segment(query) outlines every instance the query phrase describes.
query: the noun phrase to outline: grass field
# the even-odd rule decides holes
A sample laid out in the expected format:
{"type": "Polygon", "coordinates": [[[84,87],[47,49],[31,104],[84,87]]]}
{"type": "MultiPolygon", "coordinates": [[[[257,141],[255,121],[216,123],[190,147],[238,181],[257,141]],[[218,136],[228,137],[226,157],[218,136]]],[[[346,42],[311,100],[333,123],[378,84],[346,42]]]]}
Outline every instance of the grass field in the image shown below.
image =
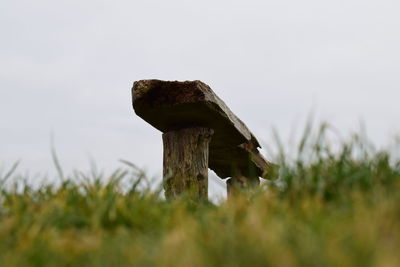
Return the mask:
{"type": "MultiPolygon", "coordinates": [[[[209,202],[195,203],[183,198],[165,202],[161,190],[150,190],[143,173],[129,164],[110,175],[92,173],[87,175],[78,172],[64,176],[58,163],[59,173],[58,184],[29,185],[13,170],[3,172],[0,187],[0,266],[217,266],[400,266],[400,162],[390,150],[376,150],[362,135],[355,135],[347,140],[334,143],[326,137],[327,127],[323,126],[317,131],[306,128],[303,139],[289,153],[277,142],[278,152],[274,160],[281,168],[271,175],[280,179],[264,184],[258,191],[246,192],[232,199],[216,204],[209,202]]],[[[391,150],[398,151],[394,144],[391,150]]]]}

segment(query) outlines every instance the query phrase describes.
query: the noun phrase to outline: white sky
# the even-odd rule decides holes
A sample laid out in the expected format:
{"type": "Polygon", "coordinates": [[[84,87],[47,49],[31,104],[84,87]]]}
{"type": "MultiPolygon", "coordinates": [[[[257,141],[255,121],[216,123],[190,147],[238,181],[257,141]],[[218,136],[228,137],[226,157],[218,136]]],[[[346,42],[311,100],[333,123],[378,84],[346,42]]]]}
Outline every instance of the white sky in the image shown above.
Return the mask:
{"type": "Polygon", "coordinates": [[[119,166],[118,159],[127,159],[149,170],[150,175],[162,175],[162,151],[161,134],[134,114],[131,106],[130,89],[133,81],[148,78],[171,80],[201,80],[207,83],[250,128],[266,144],[273,125],[286,137],[296,127],[300,128],[312,109],[320,119],[329,121],[344,132],[357,128],[360,118],[365,121],[370,137],[377,143],[385,143],[391,135],[399,132],[400,108],[400,2],[396,0],[336,0],[332,1],[310,0],[241,1],[231,0],[215,1],[164,0],[107,1],[1,0],[0,8],[0,168],[22,159],[21,169],[34,173],[51,171],[50,136],[54,132],[56,148],[65,169],[88,169],[90,157],[94,158],[100,167],[109,170],[119,166]]]}

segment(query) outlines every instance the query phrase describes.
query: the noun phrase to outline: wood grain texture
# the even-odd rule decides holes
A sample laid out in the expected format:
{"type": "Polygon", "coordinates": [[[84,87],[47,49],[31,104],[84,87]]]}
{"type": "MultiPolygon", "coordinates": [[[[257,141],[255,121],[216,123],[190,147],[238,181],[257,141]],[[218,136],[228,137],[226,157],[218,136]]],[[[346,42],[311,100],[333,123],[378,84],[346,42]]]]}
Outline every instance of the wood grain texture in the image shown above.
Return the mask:
{"type": "Polygon", "coordinates": [[[166,199],[170,199],[176,197],[182,194],[188,194],[194,199],[208,199],[208,174],[209,152],[209,145],[213,132],[210,128],[194,127],[163,133],[164,154],[163,161],[164,185],[166,199]]]}

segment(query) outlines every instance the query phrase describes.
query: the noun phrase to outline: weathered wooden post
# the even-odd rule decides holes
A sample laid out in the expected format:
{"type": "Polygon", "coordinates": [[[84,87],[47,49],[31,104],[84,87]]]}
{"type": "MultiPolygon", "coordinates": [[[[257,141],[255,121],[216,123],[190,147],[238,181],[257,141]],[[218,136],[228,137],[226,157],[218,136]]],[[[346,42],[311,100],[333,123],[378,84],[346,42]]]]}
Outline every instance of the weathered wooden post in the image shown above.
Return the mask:
{"type": "Polygon", "coordinates": [[[237,189],[246,188],[259,185],[259,177],[264,177],[271,166],[258,151],[259,143],[243,122],[235,116],[220,98],[213,92],[209,86],[199,81],[187,81],[183,82],[152,80],[142,80],[134,83],[132,90],[133,106],[135,113],[156,128],[163,132],[164,154],[164,160],[163,164],[165,193],[167,198],[172,198],[183,193],[189,193],[193,198],[206,199],[208,195],[208,168],[212,169],[221,179],[231,177],[228,182],[228,195],[233,194],[237,189]]]}
{"type": "Polygon", "coordinates": [[[167,198],[174,197],[186,192],[194,196],[202,199],[206,199],[208,195],[208,173],[209,151],[209,144],[214,130],[202,127],[192,127],[168,132],[163,134],[164,152],[163,172],[165,179],[165,193],[167,198]]]}

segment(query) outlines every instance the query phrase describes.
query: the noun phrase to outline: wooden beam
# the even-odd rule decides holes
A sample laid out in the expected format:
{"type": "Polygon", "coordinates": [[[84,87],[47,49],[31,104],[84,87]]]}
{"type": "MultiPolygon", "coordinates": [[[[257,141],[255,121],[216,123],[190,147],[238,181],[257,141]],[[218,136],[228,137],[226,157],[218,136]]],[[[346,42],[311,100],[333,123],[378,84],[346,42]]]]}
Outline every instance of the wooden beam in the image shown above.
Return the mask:
{"type": "Polygon", "coordinates": [[[142,80],[134,83],[132,90],[133,102],[135,113],[156,128],[163,132],[163,133],[184,128],[199,126],[214,129],[214,135],[210,145],[210,158],[209,167],[221,178],[232,177],[232,164],[241,168],[243,173],[247,173],[251,169],[257,173],[257,175],[263,177],[269,169],[269,164],[258,151],[259,143],[255,137],[246,126],[226,105],[212,90],[209,86],[199,81],[188,81],[184,82],[152,80],[142,80]]]}

